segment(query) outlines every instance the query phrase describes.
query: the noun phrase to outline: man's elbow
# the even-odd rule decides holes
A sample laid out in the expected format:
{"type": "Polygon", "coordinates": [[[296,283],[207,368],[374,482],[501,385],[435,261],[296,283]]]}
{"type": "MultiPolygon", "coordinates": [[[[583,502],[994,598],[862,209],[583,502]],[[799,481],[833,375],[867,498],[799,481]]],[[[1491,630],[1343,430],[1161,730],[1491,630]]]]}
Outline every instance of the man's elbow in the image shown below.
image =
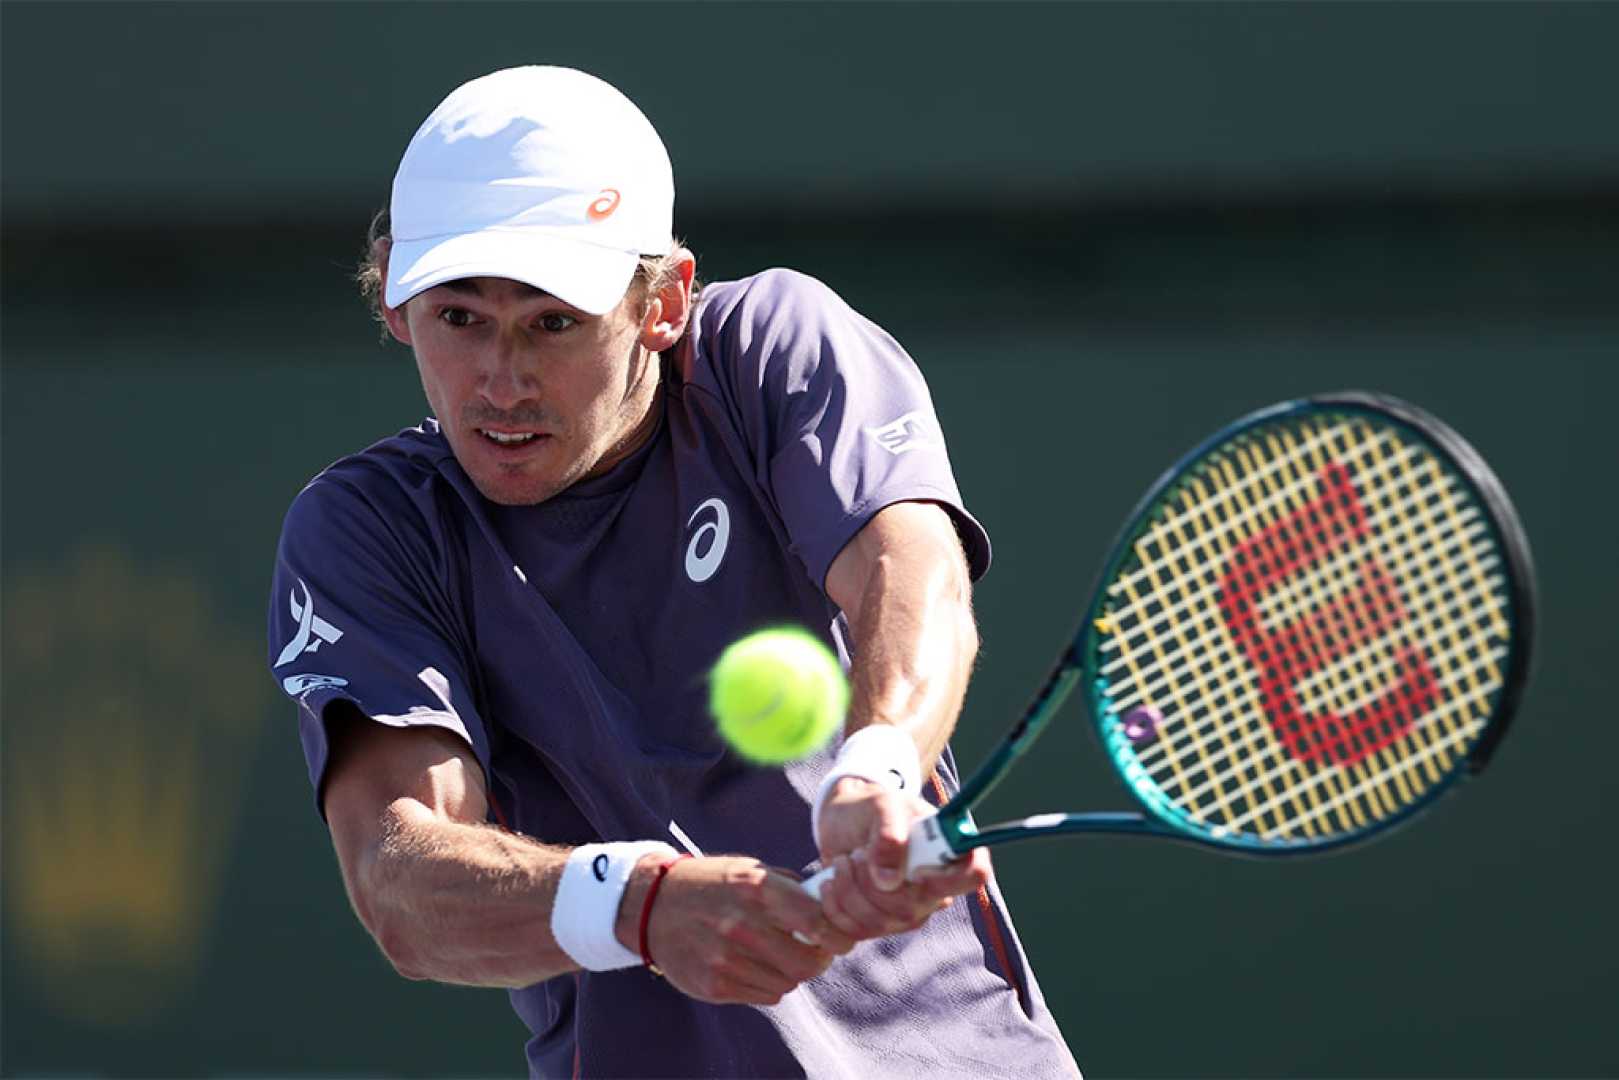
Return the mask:
{"type": "Polygon", "coordinates": [[[398,860],[390,850],[389,838],[397,834],[394,829],[384,829],[382,836],[359,853],[346,875],[349,897],[357,918],[396,972],[407,979],[420,980],[430,978],[421,947],[420,919],[397,903],[402,892],[397,878],[398,860]]]}
{"type": "Polygon", "coordinates": [[[419,946],[415,928],[405,926],[397,916],[392,916],[379,921],[375,927],[368,928],[384,957],[399,975],[412,981],[423,981],[433,978],[425,956],[419,946]]]}
{"type": "Polygon", "coordinates": [[[420,981],[432,978],[421,943],[422,936],[420,922],[413,914],[387,902],[386,886],[379,887],[376,877],[367,875],[370,879],[352,891],[353,906],[359,919],[385,958],[398,974],[407,979],[420,981]]]}

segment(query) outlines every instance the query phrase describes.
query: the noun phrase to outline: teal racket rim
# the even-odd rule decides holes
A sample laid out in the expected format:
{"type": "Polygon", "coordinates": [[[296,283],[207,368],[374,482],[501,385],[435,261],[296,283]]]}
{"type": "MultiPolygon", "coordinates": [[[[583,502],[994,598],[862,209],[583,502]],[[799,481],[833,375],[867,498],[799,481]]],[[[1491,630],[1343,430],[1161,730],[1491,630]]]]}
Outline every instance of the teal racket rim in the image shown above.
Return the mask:
{"type": "MultiPolygon", "coordinates": [[[[1481,771],[1499,743],[1519,703],[1530,669],[1537,607],[1532,560],[1526,535],[1503,486],[1481,457],[1459,434],[1425,411],[1391,396],[1348,390],[1282,403],[1245,416],[1205,439],[1164,472],[1137,503],[1110,549],[1078,632],[1036,702],[1075,681],[1084,683],[1094,729],[1119,774],[1153,820],[1137,825],[1126,820],[1130,815],[1041,815],[1040,828],[1056,832],[1148,832],[1224,849],[1264,855],[1333,850],[1375,837],[1421,813],[1465,775],[1481,771]],[[1100,671],[1104,634],[1094,630],[1109,614],[1109,591],[1168,501],[1200,467],[1257,430],[1331,416],[1356,417],[1400,432],[1406,441],[1421,444],[1482,515],[1490,548],[1501,555],[1507,637],[1503,679],[1481,728],[1467,741],[1462,767],[1447,766],[1442,775],[1385,813],[1316,835],[1264,838],[1200,821],[1150,779],[1135,758],[1134,743],[1123,742],[1124,721],[1108,694],[1100,671]]],[[[1031,742],[1056,709],[1032,706],[1009,742],[1031,742]]],[[[968,785],[1005,768],[1022,751],[1005,745],[968,785]]],[[[975,798],[983,793],[964,787],[961,795],[975,798]]],[[[993,842],[987,829],[978,843],[993,842]]],[[[1348,821],[1341,803],[1335,814],[1348,821]]]]}

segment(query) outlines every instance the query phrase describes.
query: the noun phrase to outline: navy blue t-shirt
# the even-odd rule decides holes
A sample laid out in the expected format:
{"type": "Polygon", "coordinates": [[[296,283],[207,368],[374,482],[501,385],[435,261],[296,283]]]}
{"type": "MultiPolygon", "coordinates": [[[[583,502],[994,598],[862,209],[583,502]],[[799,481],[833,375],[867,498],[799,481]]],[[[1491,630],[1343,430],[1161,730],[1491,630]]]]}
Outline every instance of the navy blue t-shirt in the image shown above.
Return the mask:
{"type": "MultiPolygon", "coordinates": [[[[664,396],[656,434],[617,467],[534,506],[500,507],[479,495],[432,419],[327,468],[296,497],[285,522],[272,589],[269,633],[272,674],[295,701],[311,780],[318,793],[329,756],[323,709],[341,698],[382,724],[439,726],[465,739],[486,771],[496,815],[511,829],[554,844],[653,838],[711,854],[741,853],[807,873],[815,868],[809,803],[836,747],[778,769],[752,767],[726,750],[707,715],[705,675],[726,644],[758,628],[791,623],[812,628],[849,663],[848,627],[822,588],[834,556],[880,508],[907,499],[937,502],[952,513],[975,579],[989,565],[989,539],[964,509],[922,374],[894,340],[813,279],[785,270],[704,288],[687,336],[664,356],[664,396]]],[[[512,992],[513,1006],[534,1034],[526,1049],[533,1075],[650,1076],[1069,1076],[1076,1072],[1020,950],[996,889],[935,916],[920,932],[864,943],[775,1007],[715,1006],[693,1000],[643,970],[569,974],[512,992]]],[[[956,787],[947,751],[931,797],[956,787]]]]}

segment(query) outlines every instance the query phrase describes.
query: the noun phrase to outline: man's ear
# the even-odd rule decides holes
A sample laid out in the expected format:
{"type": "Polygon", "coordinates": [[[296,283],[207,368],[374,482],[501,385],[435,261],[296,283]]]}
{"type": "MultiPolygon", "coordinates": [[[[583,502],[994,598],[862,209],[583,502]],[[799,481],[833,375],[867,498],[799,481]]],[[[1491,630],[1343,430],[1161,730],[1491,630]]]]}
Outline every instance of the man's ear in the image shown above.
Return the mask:
{"type": "Polygon", "coordinates": [[[398,308],[390,308],[386,302],[386,285],[388,278],[388,263],[391,247],[391,238],[381,237],[373,242],[372,255],[381,275],[377,301],[381,316],[391,335],[400,342],[408,346],[412,344],[408,323],[403,304],[398,308]]]}
{"type": "Polygon", "coordinates": [[[674,346],[684,334],[692,309],[692,290],[695,277],[695,257],[688,249],[678,248],[669,256],[674,273],[671,280],[651,297],[642,326],[641,344],[650,351],[661,352],[674,346]]]}

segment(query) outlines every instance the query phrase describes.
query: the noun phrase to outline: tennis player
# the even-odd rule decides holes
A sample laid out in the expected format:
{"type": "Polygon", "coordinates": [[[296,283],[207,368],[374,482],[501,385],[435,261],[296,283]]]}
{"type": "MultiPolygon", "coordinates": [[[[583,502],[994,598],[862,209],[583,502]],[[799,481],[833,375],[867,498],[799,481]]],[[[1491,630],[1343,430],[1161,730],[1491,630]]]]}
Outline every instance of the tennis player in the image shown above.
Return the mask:
{"type": "Polygon", "coordinates": [[[281,536],[270,607],[270,666],[298,710],[308,768],[356,914],[405,977],[505,988],[530,1030],[527,1065],[534,1076],[1048,1077],[1078,1075],[1021,950],[983,853],[912,884],[902,875],[908,826],[957,785],[947,745],[977,648],[969,585],[989,565],[988,537],[963,507],[923,379],[899,345],[815,280],[783,270],[696,289],[694,256],[672,239],[673,174],[663,143],[638,109],[609,85],[576,70],[532,67],[500,71],[457,88],[409,141],[365,272],[389,332],[412,349],[433,418],[326,468],[294,499],[281,536]],[[852,669],[853,697],[843,740],[782,770],[751,767],[725,750],[705,712],[704,674],[731,640],[789,622],[816,630],[852,669]],[[823,863],[837,874],[818,903],[797,882],[823,863]]]}

